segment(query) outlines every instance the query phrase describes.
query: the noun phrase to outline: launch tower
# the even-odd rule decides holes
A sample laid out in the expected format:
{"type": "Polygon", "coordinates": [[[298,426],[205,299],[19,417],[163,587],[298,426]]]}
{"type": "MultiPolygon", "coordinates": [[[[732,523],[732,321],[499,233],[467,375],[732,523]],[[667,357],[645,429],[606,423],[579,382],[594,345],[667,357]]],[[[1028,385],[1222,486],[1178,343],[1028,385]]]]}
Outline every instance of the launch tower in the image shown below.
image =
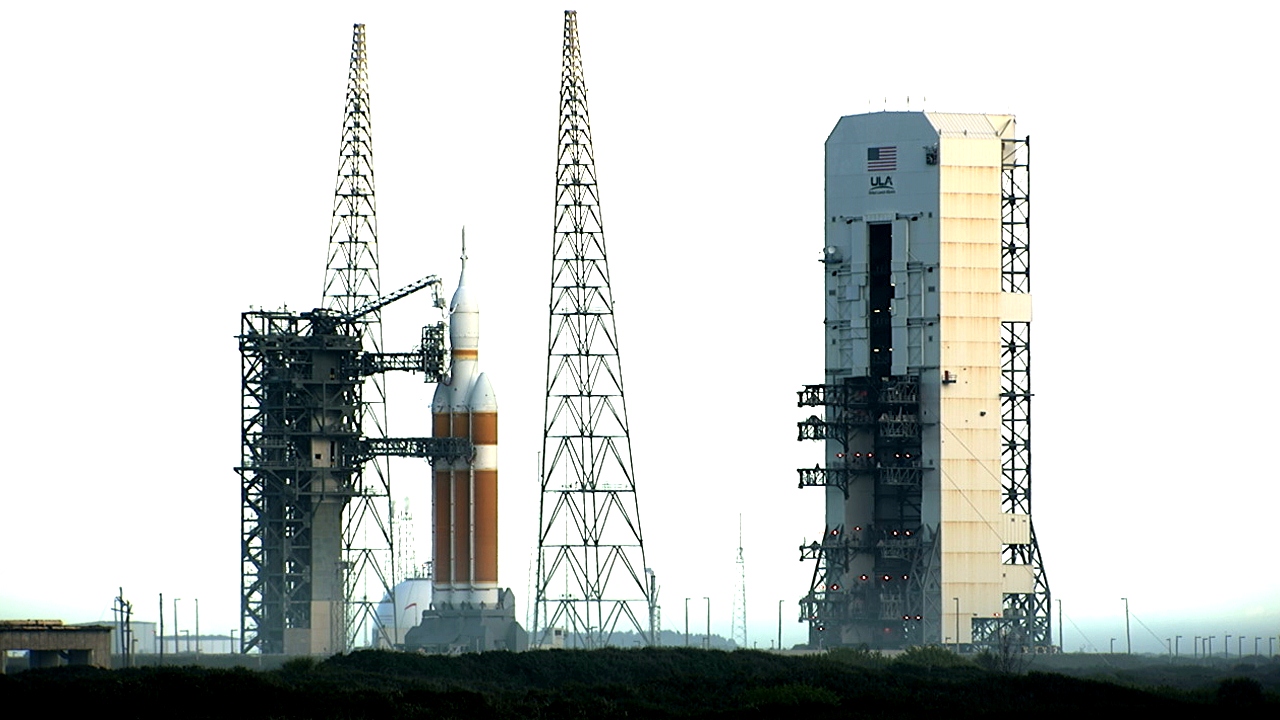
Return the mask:
{"type": "Polygon", "coordinates": [[[242,484],[242,588],[241,651],[275,654],[322,654],[345,651],[364,635],[380,632],[373,603],[395,587],[390,478],[384,458],[402,456],[450,460],[471,455],[467,438],[388,438],[382,373],[394,371],[422,372],[428,383],[444,376],[445,323],[423,326],[421,347],[409,352],[383,353],[380,311],[390,303],[430,287],[440,308],[439,279],[431,275],[381,298],[364,25],[354,25],[340,166],[336,187],[322,308],[302,313],[257,310],[242,313],[239,343],[242,359],[242,459],[238,470],[242,484]]]}
{"type": "Polygon", "coordinates": [[[548,350],[548,362],[541,477],[534,643],[540,646],[555,644],[558,632],[569,646],[593,648],[609,644],[615,631],[635,631],[647,645],[656,641],[657,587],[652,571],[646,568],[607,259],[575,11],[565,11],[559,140],[548,350]]]}
{"type": "Polygon", "coordinates": [[[822,538],[800,546],[801,559],[817,562],[810,591],[801,601],[801,620],[808,623],[813,646],[863,645],[884,649],[937,642],[967,647],[1001,645],[1040,652],[1052,649],[1049,588],[1032,524],[1030,482],[1030,384],[1029,139],[1017,139],[1013,116],[898,112],[843,117],[826,142],[825,240],[823,254],[825,310],[825,382],[799,391],[799,405],[816,411],[799,425],[799,439],[825,441],[825,465],[799,470],[799,486],[825,488],[826,508],[822,538]]]}

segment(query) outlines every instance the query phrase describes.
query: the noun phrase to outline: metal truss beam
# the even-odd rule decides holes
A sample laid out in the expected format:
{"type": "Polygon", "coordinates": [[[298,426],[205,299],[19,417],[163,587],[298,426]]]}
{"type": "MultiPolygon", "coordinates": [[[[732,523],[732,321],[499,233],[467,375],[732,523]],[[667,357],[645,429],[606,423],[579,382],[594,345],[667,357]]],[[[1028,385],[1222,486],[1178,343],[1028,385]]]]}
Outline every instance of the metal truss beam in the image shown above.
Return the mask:
{"type": "Polygon", "coordinates": [[[468,459],[473,451],[470,441],[465,438],[435,437],[419,437],[417,438],[372,438],[360,441],[357,461],[367,461],[379,456],[425,458],[436,460],[468,459]]]}
{"type": "MultiPolygon", "coordinates": [[[[1031,516],[1031,400],[1031,322],[1002,322],[1002,393],[1001,397],[1002,473],[1002,511],[1031,516]]],[[[1007,647],[1012,644],[1037,652],[1053,648],[1051,594],[1032,520],[1029,545],[1005,545],[1001,554],[1004,564],[1030,565],[1033,577],[1033,592],[1005,595],[1003,617],[974,623],[974,644],[1007,647]]],[[[1031,293],[1030,214],[1030,143],[1027,139],[1004,141],[1002,176],[1002,291],[1010,293],[1031,293]]]]}
{"type": "Polygon", "coordinates": [[[843,645],[894,628],[894,644],[928,635],[921,627],[923,608],[938,600],[915,595],[941,592],[936,564],[922,560],[921,553],[933,547],[922,543],[920,500],[923,469],[920,464],[919,378],[915,376],[851,378],[844,383],[806,386],[798,394],[798,407],[826,407],[825,419],[815,415],[798,423],[799,439],[825,440],[836,444],[836,466],[798,469],[800,487],[836,487],[848,498],[853,483],[870,482],[877,525],[847,529],[842,526],[826,529],[823,541],[800,546],[801,560],[817,561],[809,593],[801,601],[801,621],[809,622],[811,643],[826,646],[843,645]],[[871,571],[851,572],[852,558],[869,555],[871,571]],[[926,578],[916,578],[917,569],[926,573],[926,578]]]}

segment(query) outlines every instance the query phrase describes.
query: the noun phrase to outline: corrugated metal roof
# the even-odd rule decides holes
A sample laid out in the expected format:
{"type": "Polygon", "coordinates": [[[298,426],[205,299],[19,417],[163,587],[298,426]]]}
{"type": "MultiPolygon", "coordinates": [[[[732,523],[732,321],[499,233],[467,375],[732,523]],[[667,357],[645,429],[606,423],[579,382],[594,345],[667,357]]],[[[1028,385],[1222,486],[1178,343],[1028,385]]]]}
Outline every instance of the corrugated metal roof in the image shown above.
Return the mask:
{"type": "Polygon", "coordinates": [[[986,115],[980,114],[970,114],[926,112],[926,116],[941,136],[994,137],[998,136],[997,132],[986,115]]]}

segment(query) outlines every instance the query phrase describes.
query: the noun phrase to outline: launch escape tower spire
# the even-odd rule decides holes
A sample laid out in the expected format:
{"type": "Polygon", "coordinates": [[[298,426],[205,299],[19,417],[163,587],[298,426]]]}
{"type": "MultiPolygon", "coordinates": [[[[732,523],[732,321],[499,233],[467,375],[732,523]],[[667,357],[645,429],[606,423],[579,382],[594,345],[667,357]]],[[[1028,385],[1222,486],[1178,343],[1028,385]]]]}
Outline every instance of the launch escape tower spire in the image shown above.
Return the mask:
{"type": "Polygon", "coordinates": [[[652,573],[646,568],[620,362],[575,11],[565,11],[559,139],[542,464],[538,563],[533,633],[535,645],[550,645],[554,633],[564,631],[566,645],[593,648],[607,645],[615,631],[635,631],[647,645],[655,642],[657,588],[652,573]]]}
{"type": "Polygon", "coordinates": [[[422,372],[426,382],[437,382],[445,373],[445,325],[442,320],[422,327],[422,347],[410,352],[383,353],[380,309],[420,290],[432,288],[435,309],[443,308],[439,278],[430,275],[380,298],[364,25],[354,25],[341,156],[328,252],[323,307],[307,312],[252,310],[241,314],[242,395],[241,440],[242,539],[241,651],[269,654],[323,654],[345,651],[369,635],[385,643],[398,633],[378,626],[374,604],[395,586],[390,480],[385,458],[393,456],[451,460],[472,454],[465,438],[387,437],[383,372],[422,372]]]}

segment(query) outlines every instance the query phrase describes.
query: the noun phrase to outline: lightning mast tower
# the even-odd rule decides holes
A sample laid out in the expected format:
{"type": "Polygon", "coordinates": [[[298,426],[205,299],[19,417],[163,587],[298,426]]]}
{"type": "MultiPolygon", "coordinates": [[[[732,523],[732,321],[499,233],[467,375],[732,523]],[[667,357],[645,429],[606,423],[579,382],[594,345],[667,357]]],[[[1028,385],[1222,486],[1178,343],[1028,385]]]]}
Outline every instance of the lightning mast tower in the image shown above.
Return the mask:
{"type": "MultiPolygon", "coordinates": [[[[336,181],[325,276],[323,308],[346,315],[381,296],[367,60],[364,24],[355,24],[353,32],[339,168],[336,181]]],[[[367,462],[369,473],[358,464],[353,479],[354,492],[346,505],[343,522],[342,549],[345,574],[345,604],[346,646],[362,635],[369,622],[376,623],[376,602],[395,587],[394,527],[391,503],[389,462],[386,456],[375,456],[367,462]],[[372,581],[375,595],[370,601],[368,589],[372,581]]],[[[385,377],[374,372],[361,396],[361,427],[366,438],[387,438],[385,377]]],[[[381,310],[376,309],[354,321],[371,353],[383,353],[381,310]]]]}
{"type": "Polygon", "coordinates": [[[556,632],[564,632],[566,644],[589,648],[607,645],[615,631],[636,631],[648,645],[655,642],[656,581],[646,568],[620,362],[575,11],[565,11],[558,160],[541,485],[539,548],[533,634],[536,646],[550,645],[556,632]]]}

